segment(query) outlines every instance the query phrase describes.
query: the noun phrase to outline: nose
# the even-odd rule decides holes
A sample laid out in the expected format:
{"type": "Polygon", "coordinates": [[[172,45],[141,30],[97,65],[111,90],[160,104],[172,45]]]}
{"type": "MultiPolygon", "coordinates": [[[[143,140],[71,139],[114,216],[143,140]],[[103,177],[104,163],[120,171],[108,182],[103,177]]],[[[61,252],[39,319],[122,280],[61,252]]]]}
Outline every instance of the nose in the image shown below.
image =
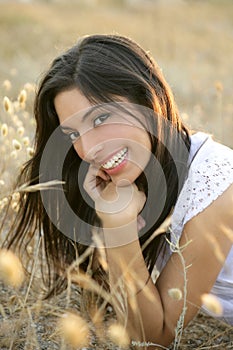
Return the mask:
{"type": "Polygon", "coordinates": [[[92,163],[98,160],[99,153],[103,148],[103,143],[101,143],[96,140],[90,135],[86,134],[79,137],[79,138],[74,144],[74,148],[80,158],[84,160],[89,163],[92,163]]]}

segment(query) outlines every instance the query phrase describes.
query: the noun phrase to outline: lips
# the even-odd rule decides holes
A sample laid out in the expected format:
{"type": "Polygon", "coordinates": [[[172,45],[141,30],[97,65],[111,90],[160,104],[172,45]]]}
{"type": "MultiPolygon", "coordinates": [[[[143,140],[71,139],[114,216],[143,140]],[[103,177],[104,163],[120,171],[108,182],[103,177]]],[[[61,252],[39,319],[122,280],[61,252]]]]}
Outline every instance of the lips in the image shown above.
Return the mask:
{"type": "Polygon", "coordinates": [[[118,166],[123,162],[126,157],[128,149],[126,147],[117,153],[111,158],[108,161],[101,165],[102,168],[108,170],[113,169],[118,166]]]}

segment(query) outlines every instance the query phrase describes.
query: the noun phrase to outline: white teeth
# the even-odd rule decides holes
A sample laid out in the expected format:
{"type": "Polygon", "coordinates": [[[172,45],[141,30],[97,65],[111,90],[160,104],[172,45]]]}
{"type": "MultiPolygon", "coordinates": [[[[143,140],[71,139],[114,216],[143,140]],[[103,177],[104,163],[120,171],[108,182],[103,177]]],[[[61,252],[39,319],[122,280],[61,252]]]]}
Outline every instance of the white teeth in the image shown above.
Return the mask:
{"type": "Polygon", "coordinates": [[[112,162],[108,161],[110,162],[106,162],[108,163],[104,165],[108,168],[110,168],[112,166],[112,162]]]}
{"type": "Polygon", "coordinates": [[[113,168],[120,164],[123,160],[125,157],[127,152],[127,148],[124,148],[123,150],[119,152],[115,155],[108,161],[102,165],[103,168],[108,169],[113,168]]]}

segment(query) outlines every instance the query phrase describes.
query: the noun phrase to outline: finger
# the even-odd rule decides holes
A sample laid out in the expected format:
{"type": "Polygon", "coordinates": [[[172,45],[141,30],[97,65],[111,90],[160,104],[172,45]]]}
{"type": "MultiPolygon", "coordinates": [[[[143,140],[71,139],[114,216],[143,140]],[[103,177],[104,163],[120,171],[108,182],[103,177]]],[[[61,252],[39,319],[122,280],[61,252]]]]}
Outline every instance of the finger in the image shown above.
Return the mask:
{"type": "Polygon", "coordinates": [[[137,220],[137,226],[138,232],[143,228],[145,227],[146,223],[144,219],[141,215],[138,215],[137,220]]]}
{"type": "Polygon", "coordinates": [[[144,192],[140,191],[138,191],[139,200],[138,201],[139,204],[138,209],[139,214],[142,210],[145,204],[146,200],[146,196],[144,192]]]}
{"type": "Polygon", "coordinates": [[[112,182],[110,182],[105,188],[102,192],[100,197],[99,198],[98,203],[96,203],[98,210],[99,211],[103,213],[114,214],[120,213],[121,212],[125,210],[130,204],[131,203],[134,196],[134,193],[132,185],[123,187],[118,187],[112,182]]]}
{"type": "Polygon", "coordinates": [[[97,167],[97,176],[104,180],[104,181],[108,181],[111,180],[111,177],[104,171],[100,168],[98,169],[97,167]]]}
{"type": "Polygon", "coordinates": [[[101,169],[92,164],[89,167],[86,177],[84,181],[84,189],[95,202],[97,198],[98,198],[103,190],[110,181],[111,179],[109,175],[107,174],[101,169]]]}
{"type": "Polygon", "coordinates": [[[100,195],[99,194],[96,183],[98,169],[90,165],[86,176],[84,182],[83,186],[85,190],[94,201],[96,197],[100,195]]]}

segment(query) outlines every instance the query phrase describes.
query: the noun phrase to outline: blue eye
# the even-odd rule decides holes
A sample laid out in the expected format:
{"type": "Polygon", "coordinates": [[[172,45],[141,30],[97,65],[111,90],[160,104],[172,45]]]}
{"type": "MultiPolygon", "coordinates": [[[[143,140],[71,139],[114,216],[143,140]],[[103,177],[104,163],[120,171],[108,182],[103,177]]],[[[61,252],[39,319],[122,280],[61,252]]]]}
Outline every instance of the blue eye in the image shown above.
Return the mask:
{"type": "Polygon", "coordinates": [[[107,114],[103,114],[94,119],[94,123],[93,121],[94,127],[95,127],[102,124],[106,119],[108,119],[109,116],[110,118],[110,113],[105,113],[107,114]]]}

